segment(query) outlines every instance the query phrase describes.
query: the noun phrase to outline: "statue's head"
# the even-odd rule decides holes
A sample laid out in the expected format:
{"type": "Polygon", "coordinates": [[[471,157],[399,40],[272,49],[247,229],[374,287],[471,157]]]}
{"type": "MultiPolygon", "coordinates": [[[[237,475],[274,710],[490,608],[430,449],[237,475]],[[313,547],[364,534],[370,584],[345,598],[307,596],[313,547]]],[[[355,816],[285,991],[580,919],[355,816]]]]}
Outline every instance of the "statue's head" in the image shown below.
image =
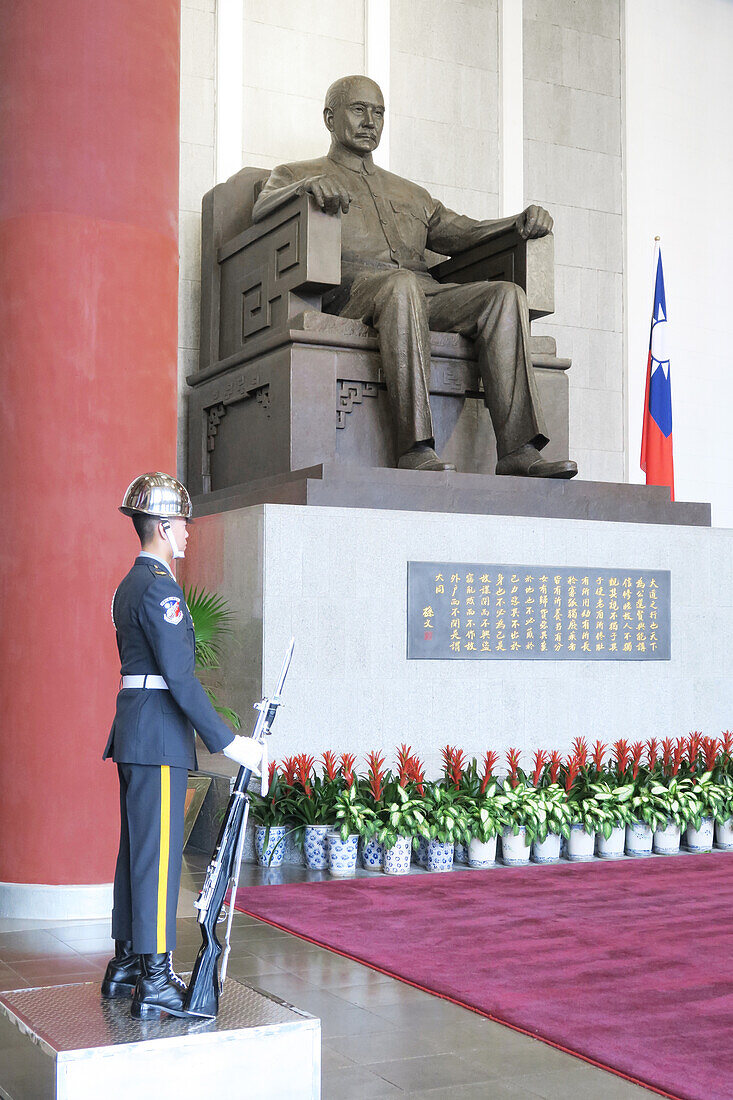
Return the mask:
{"type": "Polygon", "coordinates": [[[358,155],[364,156],[373,151],[379,144],[384,123],[384,101],[381,90],[375,82],[364,76],[348,76],[335,81],[327,90],[323,115],[326,126],[332,135],[332,140],[358,155]]]}

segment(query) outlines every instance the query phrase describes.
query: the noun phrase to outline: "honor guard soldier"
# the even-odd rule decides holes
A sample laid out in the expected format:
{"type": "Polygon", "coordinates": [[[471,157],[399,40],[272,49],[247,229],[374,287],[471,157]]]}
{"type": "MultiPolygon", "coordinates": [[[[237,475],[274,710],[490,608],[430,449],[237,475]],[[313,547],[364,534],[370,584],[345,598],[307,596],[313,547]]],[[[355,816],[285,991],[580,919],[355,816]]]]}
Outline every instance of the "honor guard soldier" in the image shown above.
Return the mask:
{"type": "Polygon", "coordinates": [[[135,479],[125,493],[120,511],[131,516],[142,550],[115,593],[112,608],[122,675],[115,716],[104,755],[117,763],[120,788],[121,836],[115,875],[112,930],[116,950],[104,977],[101,994],[106,998],[133,995],[131,1013],[136,1019],[159,1017],[164,1012],[183,1017],[182,1001],[186,986],[172,969],[183,845],[184,807],[188,770],[196,768],[194,728],[210,752],[220,752],[259,775],[264,747],[242,736],[236,736],[220,718],[195,675],[195,639],[193,621],[171,567],[173,560],[184,556],[192,507],[186,488],[174,478],[162,473],[147,473],[135,479]]]}

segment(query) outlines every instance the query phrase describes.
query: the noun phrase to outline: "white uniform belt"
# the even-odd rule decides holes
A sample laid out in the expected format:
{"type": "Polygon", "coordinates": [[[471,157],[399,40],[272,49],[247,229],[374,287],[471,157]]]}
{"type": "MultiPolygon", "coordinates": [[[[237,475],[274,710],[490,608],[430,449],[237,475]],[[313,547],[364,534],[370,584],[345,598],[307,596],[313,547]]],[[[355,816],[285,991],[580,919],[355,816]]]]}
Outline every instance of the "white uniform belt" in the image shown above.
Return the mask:
{"type": "Polygon", "coordinates": [[[126,675],[122,677],[122,689],[139,688],[163,690],[168,690],[168,685],[162,676],[150,674],[145,675],[126,675]]]}

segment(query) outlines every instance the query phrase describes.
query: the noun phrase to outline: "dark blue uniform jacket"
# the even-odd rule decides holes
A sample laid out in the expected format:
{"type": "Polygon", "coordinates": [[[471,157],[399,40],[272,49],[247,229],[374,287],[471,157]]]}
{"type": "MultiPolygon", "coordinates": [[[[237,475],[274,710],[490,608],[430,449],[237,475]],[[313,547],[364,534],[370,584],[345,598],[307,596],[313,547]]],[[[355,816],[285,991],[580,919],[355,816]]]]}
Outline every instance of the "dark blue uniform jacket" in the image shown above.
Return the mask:
{"type": "Polygon", "coordinates": [[[119,763],[152,764],[188,768],[197,767],[193,731],[194,727],[211,753],[217,752],[232,741],[233,734],[216,712],[195,674],[195,638],[192,618],[186,606],[182,590],[165,567],[155,558],[140,556],[121,583],[114,597],[112,611],[116,628],[122,675],[151,674],[162,676],[168,685],[169,691],[143,688],[121,689],[118,695],[115,717],[104,754],[119,763]]]}

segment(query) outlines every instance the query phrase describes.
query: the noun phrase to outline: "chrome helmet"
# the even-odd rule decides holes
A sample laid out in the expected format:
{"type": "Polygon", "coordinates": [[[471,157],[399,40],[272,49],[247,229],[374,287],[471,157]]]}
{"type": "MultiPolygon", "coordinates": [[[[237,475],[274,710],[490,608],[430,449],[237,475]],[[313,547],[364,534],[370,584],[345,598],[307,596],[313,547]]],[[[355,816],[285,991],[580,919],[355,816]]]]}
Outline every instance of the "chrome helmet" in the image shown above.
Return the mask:
{"type": "Polygon", "coordinates": [[[193,513],[191,499],[185,486],[175,478],[162,472],[151,472],[139,476],[130,484],[124,495],[123,501],[119,509],[124,515],[145,514],[162,518],[183,517],[190,520],[193,513]]]}

